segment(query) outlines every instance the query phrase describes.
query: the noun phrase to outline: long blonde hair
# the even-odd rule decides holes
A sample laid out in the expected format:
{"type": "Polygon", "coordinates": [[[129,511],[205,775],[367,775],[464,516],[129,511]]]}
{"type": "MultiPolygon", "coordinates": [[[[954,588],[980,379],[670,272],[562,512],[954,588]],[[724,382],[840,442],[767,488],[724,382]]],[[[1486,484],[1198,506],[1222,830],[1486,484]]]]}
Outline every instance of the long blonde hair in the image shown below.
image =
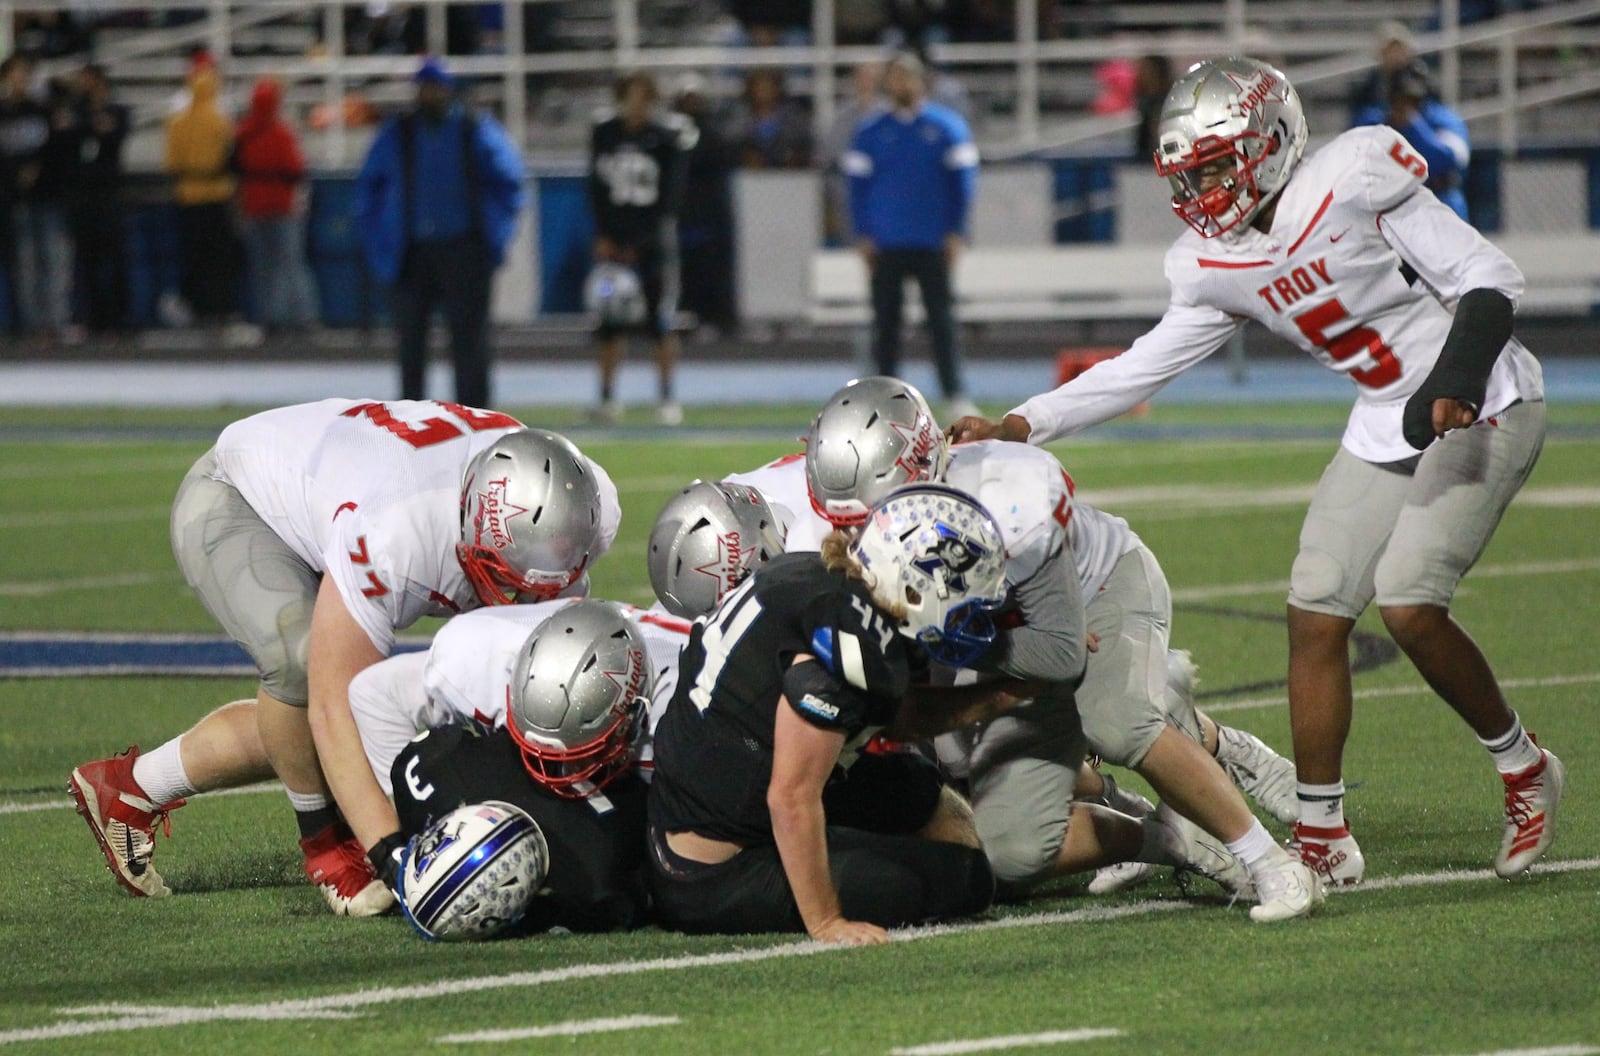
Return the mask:
{"type": "Polygon", "coordinates": [[[849,551],[850,544],[856,536],[856,531],[845,529],[835,529],[822,539],[820,553],[828,570],[844,574],[848,580],[860,583],[869,591],[873,604],[897,623],[904,623],[908,615],[906,607],[902,601],[886,599],[879,591],[876,576],[870,575],[865,568],[849,551]]]}

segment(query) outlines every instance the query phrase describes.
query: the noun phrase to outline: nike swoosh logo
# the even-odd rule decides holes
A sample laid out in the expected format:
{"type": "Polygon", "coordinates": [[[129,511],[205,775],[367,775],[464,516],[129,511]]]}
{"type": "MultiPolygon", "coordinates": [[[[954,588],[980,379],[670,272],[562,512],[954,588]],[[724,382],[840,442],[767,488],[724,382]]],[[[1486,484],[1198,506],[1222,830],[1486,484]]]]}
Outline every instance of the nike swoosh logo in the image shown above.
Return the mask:
{"type": "Polygon", "coordinates": [[[1351,229],[1347,228],[1336,235],[1330,236],[1329,243],[1335,243],[1342,239],[1351,229]]]}

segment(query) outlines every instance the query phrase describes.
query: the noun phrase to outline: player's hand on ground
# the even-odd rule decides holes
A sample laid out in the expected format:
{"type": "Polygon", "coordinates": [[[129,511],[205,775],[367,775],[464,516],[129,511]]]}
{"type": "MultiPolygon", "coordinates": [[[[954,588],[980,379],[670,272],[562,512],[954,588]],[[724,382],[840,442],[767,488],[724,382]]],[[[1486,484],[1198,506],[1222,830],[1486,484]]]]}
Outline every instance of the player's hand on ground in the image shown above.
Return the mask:
{"type": "Polygon", "coordinates": [[[887,930],[866,922],[850,921],[838,916],[819,925],[810,931],[811,938],[818,942],[835,945],[858,946],[886,944],[889,940],[887,930]]]}

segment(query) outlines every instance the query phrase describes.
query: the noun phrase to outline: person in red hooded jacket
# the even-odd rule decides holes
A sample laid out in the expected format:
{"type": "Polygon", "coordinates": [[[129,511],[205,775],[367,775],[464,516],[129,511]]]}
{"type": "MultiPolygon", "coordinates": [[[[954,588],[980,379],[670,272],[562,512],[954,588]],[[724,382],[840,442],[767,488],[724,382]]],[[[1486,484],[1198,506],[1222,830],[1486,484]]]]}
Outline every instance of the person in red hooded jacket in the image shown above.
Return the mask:
{"type": "Polygon", "coordinates": [[[304,231],[299,208],[307,166],[295,133],[281,115],[282,85],[274,79],[262,78],[254,87],[249,111],[238,125],[234,158],[238,176],[238,201],[243,215],[252,294],[258,319],[265,327],[306,327],[313,322],[317,309],[304,256],[304,231]]]}

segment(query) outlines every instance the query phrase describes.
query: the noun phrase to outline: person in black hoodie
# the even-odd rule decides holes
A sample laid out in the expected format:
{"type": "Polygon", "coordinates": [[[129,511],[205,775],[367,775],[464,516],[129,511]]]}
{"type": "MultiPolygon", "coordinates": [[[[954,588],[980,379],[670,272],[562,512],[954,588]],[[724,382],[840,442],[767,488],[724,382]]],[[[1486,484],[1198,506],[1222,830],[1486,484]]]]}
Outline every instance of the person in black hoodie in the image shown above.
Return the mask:
{"type": "Polygon", "coordinates": [[[69,206],[72,236],[76,246],[79,288],[88,329],[93,332],[117,331],[125,325],[128,303],[123,191],[124,185],[123,150],[129,127],[128,109],[112,100],[110,82],[103,68],[93,64],[84,66],[76,75],[76,118],[78,125],[78,169],[69,206]]]}
{"type": "Polygon", "coordinates": [[[26,56],[13,54],[0,63],[0,242],[8,285],[11,330],[19,336],[31,331],[36,324],[33,240],[32,196],[39,179],[42,153],[51,131],[48,112],[29,94],[34,65],[26,56]]]}

